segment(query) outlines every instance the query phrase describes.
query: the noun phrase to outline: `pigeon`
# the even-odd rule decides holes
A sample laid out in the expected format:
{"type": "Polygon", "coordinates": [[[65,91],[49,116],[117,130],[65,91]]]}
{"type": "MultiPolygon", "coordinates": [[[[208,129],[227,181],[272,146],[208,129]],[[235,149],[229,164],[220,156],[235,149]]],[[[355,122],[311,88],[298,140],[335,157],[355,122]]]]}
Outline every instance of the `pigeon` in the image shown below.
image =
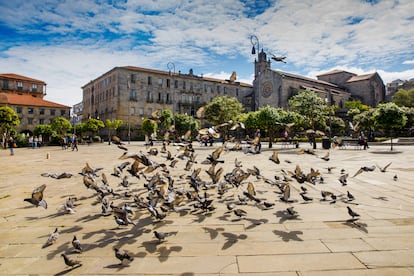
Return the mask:
{"type": "Polygon", "coordinates": [[[387,168],[393,163],[391,162],[389,163],[383,167],[381,167],[377,164],[378,169],[382,172],[386,172],[387,168]]]}
{"type": "Polygon", "coordinates": [[[52,233],[51,233],[43,247],[47,247],[55,243],[59,236],[58,228],[55,228],[54,232],[52,233]]]}
{"type": "Polygon", "coordinates": [[[374,165],[372,166],[364,166],[359,169],[352,177],[355,177],[363,172],[369,172],[374,171],[376,167],[374,165]]]}
{"type": "Polygon", "coordinates": [[[133,261],[134,259],[133,257],[128,254],[129,253],[125,251],[117,248],[114,248],[115,253],[115,257],[121,261],[121,263],[122,265],[124,260],[133,261]]]}
{"type": "Polygon", "coordinates": [[[347,190],[347,195],[348,201],[351,201],[355,199],[355,197],[348,191],[347,190]]]}
{"type": "Polygon", "coordinates": [[[175,233],[177,232],[166,233],[168,232],[163,232],[153,231],[154,235],[158,240],[160,242],[164,241],[166,237],[173,235],[177,234],[175,233]]]}
{"type": "Polygon", "coordinates": [[[328,151],[323,157],[320,157],[321,159],[325,161],[329,161],[330,159],[329,155],[330,155],[328,151]]]}
{"type": "Polygon", "coordinates": [[[247,215],[246,211],[245,211],[241,209],[234,209],[233,211],[235,215],[241,218],[247,215]]]}
{"type": "Polygon", "coordinates": [[[34,189],[32,192],[31,198],[25,198],[24,201],[26,201],[32,204],[37,207],[40,206],[41,206],[46,209],[47,209],[47,203],[43,198],[43,193],[46,187],[46,185],[44,184],[34,189]]]}
{"type": "Polygon", "coordinates": [[[81,245],[79,240],[77,238],[75,234],[72,240],[72,244],[76,251],[80,253],[84,250],[83,249],[81,245]]]}
{"type": "Polygon", "coordinates": [[[348,206],[347,205],[348,213],[352,218],[359,217],[360,215],[355,212],[348,206]]]}
{"type": "Polygon", "coordinates": [[[398,180],[398,176],[395,174],[393,178],[394,181],[397,181],[398,180]]]}
{"type": "Polygon", "coordinates": [[[81,262],[79,260],[75,260],[70,258],[66,254],[62,253],[61,255],[64,259],[65,264],[68,266],[75,267],[75,266],[79,267],[77,266],[82,266],[81,262]]]}
{"type": "Polygon", "coordinates": [[[348,172],[347,174],[343,174],[338,178],[340,179],[338,179],[340,183],[344,186],[347,185],[347,179],[349,175],[348,172]]]}
{"type": "Polygon", "coordinates": [[[292,216],[296,216],[298,213],[299,212],[295,211],[293,206],[289,207],[286,209],[286,210],[288,214],[292,216]]]}
{"type": "Polygon", "coordinates": [[[269,158],[269,160],[270,160],[275,163],[278,164],[280,164],[280,160],[279,159],[277,150],[274,150],[273,153],[269,158]]]}
{"type": "Polygon", "coordinates": [[[308,202],[313,201],[313,198],[307,196],[303,193],[300,193],[301,196],[305,202],[308,202]]]}

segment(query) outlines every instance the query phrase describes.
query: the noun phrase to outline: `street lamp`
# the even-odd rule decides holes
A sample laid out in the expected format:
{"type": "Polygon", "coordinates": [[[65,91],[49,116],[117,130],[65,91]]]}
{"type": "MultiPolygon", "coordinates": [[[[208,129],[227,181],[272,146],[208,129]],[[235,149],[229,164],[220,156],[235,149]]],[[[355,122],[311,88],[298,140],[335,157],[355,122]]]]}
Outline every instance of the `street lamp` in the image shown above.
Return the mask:
{"type": "Polygon", "coordinates": [[[254,55],[256,54],[256,47],[257,49],[258,54],[259,52],[259,41],[257,36],[256,35],[252,35],[251,34],[250,39],[252,46],[251,54],[254,55]]]}
{"type": "Polygon", "coordinates": [[[128,115],[127,119],[128,129],[128,144],[130,144],[131,138],[131,130],[130,123],[131,107],[131,103],[130,86],[130,81],[128,76],[127,81],[127,87],[128,105],[128,115]],[[129,97],[128,95],[129,93],[129,97]]]}

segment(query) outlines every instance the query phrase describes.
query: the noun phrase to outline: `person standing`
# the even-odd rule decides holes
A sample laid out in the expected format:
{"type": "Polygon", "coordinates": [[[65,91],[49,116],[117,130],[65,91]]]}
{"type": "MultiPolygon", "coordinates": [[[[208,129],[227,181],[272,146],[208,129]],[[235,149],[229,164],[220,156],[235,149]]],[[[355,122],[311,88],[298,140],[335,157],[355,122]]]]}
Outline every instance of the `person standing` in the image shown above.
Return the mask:
{"type": "Polygon", "coordinates": [[[14,140],[11,135],[8,139],[7,144],[8,142],[8,146],[10,150],[10,155],[14,155],[14,149],[15,145],[14,140]]]}

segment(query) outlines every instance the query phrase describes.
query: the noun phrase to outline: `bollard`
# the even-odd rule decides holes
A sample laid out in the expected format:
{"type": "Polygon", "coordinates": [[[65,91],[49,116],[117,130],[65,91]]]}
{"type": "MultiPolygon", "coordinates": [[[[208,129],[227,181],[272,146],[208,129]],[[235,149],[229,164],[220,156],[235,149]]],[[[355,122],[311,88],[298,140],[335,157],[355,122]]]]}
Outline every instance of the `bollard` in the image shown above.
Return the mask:
{"type": "Polygon", "coordinates": [[[47,151],[46,158],[47,159],[49,159],[50,155],[49,151],[48,153],[47,151]]]}

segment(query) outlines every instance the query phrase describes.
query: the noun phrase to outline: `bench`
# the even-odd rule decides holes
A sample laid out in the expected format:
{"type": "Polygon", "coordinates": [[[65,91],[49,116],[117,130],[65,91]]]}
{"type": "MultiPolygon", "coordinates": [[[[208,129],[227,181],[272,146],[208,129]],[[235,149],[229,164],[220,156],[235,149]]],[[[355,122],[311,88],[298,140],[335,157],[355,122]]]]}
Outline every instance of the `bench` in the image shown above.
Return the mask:
{"type": "Polygon", "coordinates": [[[295,139],[288,139],[290,140],[285,140],[277,142],[281,144],[282,148],[299,148],[299,140],[295,139]]]}
{"type": "Polygon", "coordinates": [[[363,145],[361,144],[360,143],[359,139],[337,139],[340,141],[337,145],[339,149],[344,149],[351,148],[359,150],[363,149],[363,145]]]}

